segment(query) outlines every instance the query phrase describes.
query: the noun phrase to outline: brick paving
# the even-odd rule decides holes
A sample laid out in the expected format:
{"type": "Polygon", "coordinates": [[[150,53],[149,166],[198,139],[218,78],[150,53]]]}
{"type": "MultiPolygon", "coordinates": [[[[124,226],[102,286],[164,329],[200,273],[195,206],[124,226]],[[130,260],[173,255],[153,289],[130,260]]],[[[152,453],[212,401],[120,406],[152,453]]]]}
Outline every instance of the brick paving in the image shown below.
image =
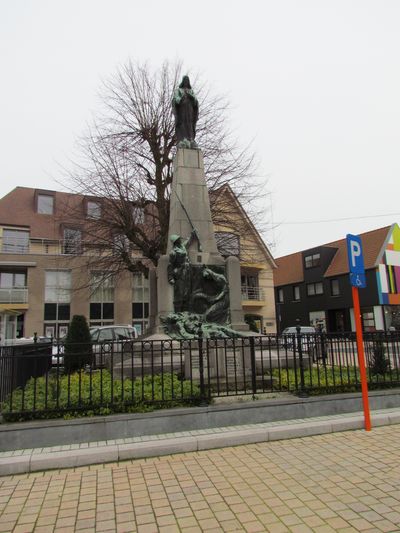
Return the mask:
{"type": "Polygon", "coordinates": [[[27,533],[33,531],[40,533],[54,532],[63,533],[78,531],[82,533],[112,531],[150,533],[242,531],[246,532],[301,533],[400,532],[400,424],[375,428],[372,432],[356,431],[316,436],[283,441],[267,442],[213,450],[55,471],[0,477],[0,532],[27,533]]]}

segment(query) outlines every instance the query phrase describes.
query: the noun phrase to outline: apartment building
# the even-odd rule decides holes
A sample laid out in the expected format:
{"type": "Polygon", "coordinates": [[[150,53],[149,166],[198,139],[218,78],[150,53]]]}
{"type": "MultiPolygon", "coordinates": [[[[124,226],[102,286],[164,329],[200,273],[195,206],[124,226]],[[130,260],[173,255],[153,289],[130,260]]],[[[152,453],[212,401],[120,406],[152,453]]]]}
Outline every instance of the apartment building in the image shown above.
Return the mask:
{"type": "MultiPolygon", "coordinates": [[[[115,276],[105,276],[103,272],[90,266],[94,263],[87,259],[94,254],[108,254],[112,252],[96,245],[91,236],[89,240],[85,228],[90,221],[102,216],[102,203],[95,198],[55,191],[17,187],[0,200],[0,336],[1,340],[36,335],[61,337],[67,333],[69,321],[75,313],[85,315],[91,325],[120,324],[132,324],[142,335],[147,329],[150,313],[150,298],[149,275],[142,270],[135,272],[124,271],[115,276]]],[[[230,190],[227,194],[232,194],[232,208],[235,215],[246,217],[246,235],[236,235],[227,227],[215,227],[222,255],[237,254],[240,258],[242,269],[242,293],[244,314],[251,314],[261,330],[272,332],[276,331],[273,279],[274,261],[266,246],[230,190]]]]}

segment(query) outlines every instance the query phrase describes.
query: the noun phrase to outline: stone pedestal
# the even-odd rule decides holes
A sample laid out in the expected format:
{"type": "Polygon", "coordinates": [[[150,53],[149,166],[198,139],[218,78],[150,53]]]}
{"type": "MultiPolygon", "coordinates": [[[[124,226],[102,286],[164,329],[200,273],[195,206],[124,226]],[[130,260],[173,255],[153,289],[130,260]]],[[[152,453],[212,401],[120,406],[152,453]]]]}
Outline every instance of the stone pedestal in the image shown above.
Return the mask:
{"type": "MultiPolygon", "coordinates": [[[[230,309],[230,317],[233,329],[245,331],[249,329],[244,321],[241,303],[241,285],[239,260],[234,257],[230,257],[225,261],[218,251],[211,214],[209,198],[204,171],[202,151],[198,150],[179,148],[174,161],[174,171],[170,201],[169,236],[174,234],[179,235],[184,239],[188,238],[194,227],[197,231],[200,243],[195,238],[189,247],[188,254],[192,265],[225,266],[229,287],[230,309]]],[[[173,287],[168,281],[167,270],[172,244],[169,240],[166,254],[160,258],[157,270],[157,293],[152,300],[157,302],[157,311],[155,315],[152,330],[154,332],[162,332],[163,330],[160,318],[174,311],[173,300],[173,287]]]]}

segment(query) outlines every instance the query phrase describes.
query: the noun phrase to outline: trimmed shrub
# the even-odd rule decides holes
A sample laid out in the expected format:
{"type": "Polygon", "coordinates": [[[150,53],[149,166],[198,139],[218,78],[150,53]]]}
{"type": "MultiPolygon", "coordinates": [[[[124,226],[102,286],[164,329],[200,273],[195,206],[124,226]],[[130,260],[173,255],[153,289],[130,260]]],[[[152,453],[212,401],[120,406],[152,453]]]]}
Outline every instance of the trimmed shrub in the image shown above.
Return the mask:
{"type": "Polygon", "coordinates": [[[372,355],[372,359],[370,363],[370,371],[372,375],[379,375],[384,376],[389,370],[389,360],[385,357],[386,349],[382,337],[380,336],[373,342],[372,355]]]}
{"type": "Polygon", "coordinates": [[[70,323],[68,333],[65,341],[64,354],[64,367],[66,373],[71,373],[83,368],[87,365],[92,363],[92,345],[90,331],[85,316],[81,315],[74,315],[70,323]]]}

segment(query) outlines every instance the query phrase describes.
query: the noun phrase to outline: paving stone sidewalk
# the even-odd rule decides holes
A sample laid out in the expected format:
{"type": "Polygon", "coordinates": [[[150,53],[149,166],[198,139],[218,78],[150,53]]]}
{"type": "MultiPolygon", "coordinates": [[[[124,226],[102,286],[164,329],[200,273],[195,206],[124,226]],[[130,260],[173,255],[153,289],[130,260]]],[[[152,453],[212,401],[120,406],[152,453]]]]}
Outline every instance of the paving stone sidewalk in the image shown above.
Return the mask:
{"type": "Polygon", "coordinates": [[[370,433],[361,430],[255,444],[130,461],[4,477],[0,478],[0,532],[29,533],[105,532],[172,533],[217,532],[240,531],[246,532],[301,533],[400,532],[400,424],[375,428],[370,433]]]}

